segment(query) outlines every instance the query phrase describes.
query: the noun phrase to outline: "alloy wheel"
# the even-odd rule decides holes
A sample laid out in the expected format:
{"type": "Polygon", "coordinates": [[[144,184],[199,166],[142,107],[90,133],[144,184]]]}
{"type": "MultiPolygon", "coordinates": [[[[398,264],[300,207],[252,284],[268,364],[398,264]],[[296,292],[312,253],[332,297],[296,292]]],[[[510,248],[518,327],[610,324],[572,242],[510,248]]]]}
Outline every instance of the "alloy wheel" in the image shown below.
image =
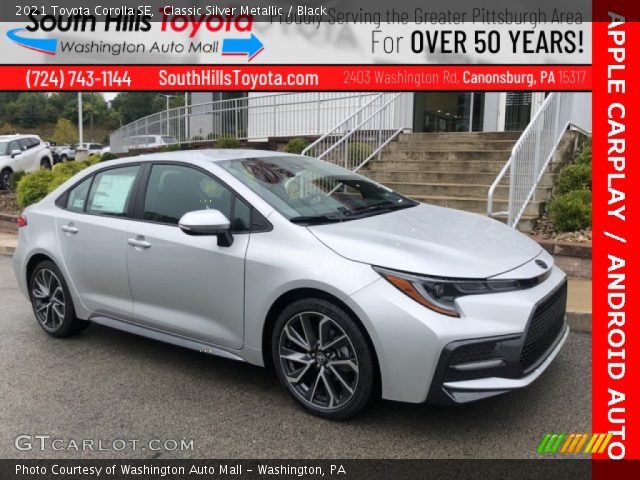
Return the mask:
{"type": "Polygon", "coordinates": [[[41,269],[35,274],[32,284],[31,291],[34,304],[34,308],[37,319],[44,329],[51,332],[55,332],[63,323],[65,316],[65,297],[64,290],[60,281],[54,272],[48,269],[41,269]]]}
{"type": "Polygon", "coordinates": [[[9,190],[11,186],[11,183],[12,173],[9,171],[4,170],[1,174],[0,172],[0,189],[5,190],[9,190]]]}
{"type": "Polygon", "coordinates": [[[333,319],[321,313],[313,312],[305,312],[296,315],[289,319],[282,330],[279,341],[279,357],[283,373],[290,388],[302,401],[315,408],[331,410],[341,407],[348,403],[356,391],[360,373],[357,355],[351,340],[345,332],[333,319]]]}

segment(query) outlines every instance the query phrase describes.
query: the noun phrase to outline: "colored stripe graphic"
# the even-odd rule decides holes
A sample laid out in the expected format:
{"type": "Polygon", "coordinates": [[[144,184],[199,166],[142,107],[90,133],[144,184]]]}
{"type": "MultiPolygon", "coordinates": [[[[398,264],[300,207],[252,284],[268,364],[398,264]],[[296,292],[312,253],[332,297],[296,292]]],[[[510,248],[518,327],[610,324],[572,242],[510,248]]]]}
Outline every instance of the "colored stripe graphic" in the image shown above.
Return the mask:
{"type": "Polygon", "coordinates": [[[578,453],[590,454],[603,453],[610,442],[613,436],[612,434],[602,433],[589,434],[585,433],[546,433],[536,449],[538,454],[550,455],[558,453],[563,454],[580,454],[578,453]]]}

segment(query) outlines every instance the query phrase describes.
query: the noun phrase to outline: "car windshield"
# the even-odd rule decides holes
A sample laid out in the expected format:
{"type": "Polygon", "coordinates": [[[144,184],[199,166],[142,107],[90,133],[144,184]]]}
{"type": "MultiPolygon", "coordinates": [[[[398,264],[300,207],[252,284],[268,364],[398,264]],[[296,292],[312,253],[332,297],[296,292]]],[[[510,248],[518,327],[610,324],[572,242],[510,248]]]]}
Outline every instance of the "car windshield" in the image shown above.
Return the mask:
{"type": "Polygon", "coordinates": [[[217,163],[223,168],[246,185],[292,222],[303,224],[312,224],[341,222],[415,206],[417,203],[367,179],[335,165],[313,158],[301,156],[285,156],[281,157],[255,158],[222,161],[217,163]]]}
{"type": "Polygon", "coordinates": [[[0,142],[0,155],[9,155],[8,147],[9,143],[7,142],[0,142]]]}

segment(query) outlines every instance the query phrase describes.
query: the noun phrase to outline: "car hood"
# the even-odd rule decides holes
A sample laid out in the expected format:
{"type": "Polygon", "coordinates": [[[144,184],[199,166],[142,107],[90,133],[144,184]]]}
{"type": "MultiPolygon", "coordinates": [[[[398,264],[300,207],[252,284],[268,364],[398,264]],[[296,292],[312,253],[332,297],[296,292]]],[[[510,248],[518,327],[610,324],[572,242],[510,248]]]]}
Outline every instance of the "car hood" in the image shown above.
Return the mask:
{"type": "Polygon", "coordinates": [[[498,221],[476,214],[430,205],[420,204],[415,207],[388,213],[340,223],[307,227],[321,242],[343,257],[356,261],[403,271],[427,275],[462,278],[488,278],[511,270],[531,260],[541,252],[541,246],[526,236],[498,221]]]}

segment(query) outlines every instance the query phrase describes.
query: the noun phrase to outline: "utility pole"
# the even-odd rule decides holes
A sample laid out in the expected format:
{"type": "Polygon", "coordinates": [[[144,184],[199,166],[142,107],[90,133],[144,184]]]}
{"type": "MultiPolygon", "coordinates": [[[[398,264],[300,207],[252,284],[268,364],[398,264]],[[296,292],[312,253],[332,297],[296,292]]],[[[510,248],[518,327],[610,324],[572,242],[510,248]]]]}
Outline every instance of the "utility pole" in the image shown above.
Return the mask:
{"type": "Polygon", "coordinates": [[[84,143],[83,140],[83,109],[82,96],[82,92],[78,92],[78,122],[79,142],[80,144],[84,143]]]}

